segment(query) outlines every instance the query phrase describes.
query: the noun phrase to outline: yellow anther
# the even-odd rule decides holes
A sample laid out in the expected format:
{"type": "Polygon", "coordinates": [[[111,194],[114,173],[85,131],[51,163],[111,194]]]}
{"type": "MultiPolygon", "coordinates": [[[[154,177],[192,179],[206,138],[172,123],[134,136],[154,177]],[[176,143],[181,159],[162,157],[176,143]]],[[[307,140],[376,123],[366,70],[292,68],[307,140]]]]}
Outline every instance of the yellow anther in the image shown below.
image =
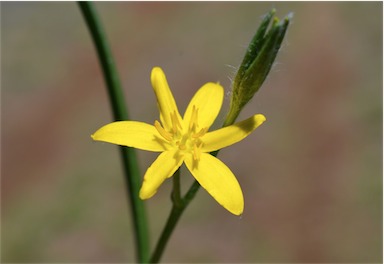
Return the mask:
{"type": "Polygon", "coordinates": [[[186,145],[179,141],[177,141],[176,144],[179,148],[181,150],[186,150],[186,145]]]}
{"type": "Polygon", "coordinates": [[[171,113],[172,129],[175,135],[177,132],[179,127],[180,130],[182,128],[177,115],[175,109],[173,113],[171,113]]]}
{"type": "Polygon", "coordinates": [[[188,128],[192,129],[195,126],[196,129],[198,126],[198,110],[195,106],[194,104],[193,106],[190,122],[190,127],[188,128]]]}
{"type": "Polygon", "coordinates": [[[156,120],[154,124],[155,127],[159,133],[162,137],[169,141],[171,141],[173,137],[172,138],[172,134],[166,131],[157,120],[156,120]]]}
{"type": "Polygon", "coordinates": [[[186,145],[182,144],[180,144],[179,147],[180,150],[186,150],[186,145]]]}
{"type": "Polygon", "coordinates": [[[192,138],[196,138],[204,136],[207,132],[209,130],[206,128],[202,128],[199,132],[192,135],[192,138]]]}
{"type": "Polygon", "coordinates": [[[198,160],[196,161],[200,160],[200,148],[196,145],[198,144],[194,144],[193,147],[193,156],[194,160],[198,160]]]}

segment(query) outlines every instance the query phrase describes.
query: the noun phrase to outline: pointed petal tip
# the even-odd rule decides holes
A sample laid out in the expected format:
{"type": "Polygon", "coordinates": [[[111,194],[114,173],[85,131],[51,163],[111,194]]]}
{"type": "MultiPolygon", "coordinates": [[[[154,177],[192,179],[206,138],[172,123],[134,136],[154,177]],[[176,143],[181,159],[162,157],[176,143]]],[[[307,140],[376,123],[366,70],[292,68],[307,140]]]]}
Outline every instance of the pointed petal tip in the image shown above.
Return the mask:
{"type": "Polygon", "coordinates": [[[92,138],[92,140],[97,141],[99,141],[98,132],[100,130],[97,131],[89,136],[92,138]]]}
{"type": "Polygon", "coordinates": [[[227,166],[223,162],[209,154],[202,152],[198,166],[194,166],[193,157],[187,156],[185,160],[185,163],[188,169],[201,186],[223,207],[231,213],[235,215],[240,215],[243,213],[244,205],[244,197],[240,186],[235,176],[227,166]]]}
{"type": "Polygon", "coordinates": [[[243,214],[244,206],[244,202],[242,199],[238,204],[234,205],[235,204],[221,204],[221,206],[222,206],[231,213],[237,216],[241,216],[243,214]]]}
{"type": "Polygon", "coordinates": [[[240,200],[239,198],[234,204],[235,201],[231,201],[234,203],[230,204],[223,204],[221,205],[231,213],[235,215],[240,216],[243,214],[244,206],[244,199],[242,195],[240,200]]]}
{"type": "Polygon", "coordinates": [[[156,66],[152,68],[152,74],[160,71],[161,72],[162,71],[161,67],[157,66],[156,66]]]}
{"type": "Polygon", "coordinates": [[[258,114],[254,115],[254,120],[255,120],[257,124],[261,125],[262,123],[266,121],[266,117],[262,114],[258,114]]]}
{"type": "Polygon", "coordinates": [[[152,72],[155,71],[160,71],[158,70],[162,71],[162,68],[159,66],[155,66],[152,68],[152,72]]]}
{"type": "Polygon", "coordinates": [[[231,213],[238,216],[242,216],[243,212],[243,208],[239,209],[237,208],[234,210],[230,210],[231,213]]]}
{"type": "Polygon", "coordinates": [[[141,187],[139,194],[139,196],[141,200],[145,200],[150,198],[157,192],[151,192],[151,193],[147,191],[142,188],[141,187]]]}
{"type": "Polygon", "coordinates": [[[154,66],[151,72],[151,79],[152,83],[154,82],[156,78],[162,77],[165,76],[165,75],[161,67],[156,66],[155,68],[154,66]]]}

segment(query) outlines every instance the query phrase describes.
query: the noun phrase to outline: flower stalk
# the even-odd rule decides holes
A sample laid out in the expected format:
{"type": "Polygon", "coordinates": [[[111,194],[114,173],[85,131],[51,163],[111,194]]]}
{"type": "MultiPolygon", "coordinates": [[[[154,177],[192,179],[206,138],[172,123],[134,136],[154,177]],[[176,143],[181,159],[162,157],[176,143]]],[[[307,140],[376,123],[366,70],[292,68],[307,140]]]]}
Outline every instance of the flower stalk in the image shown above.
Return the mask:
{"type": "MultiPolygon", "coordinates": [[[[200,188],[200,185],[196,179],[182,199],[178,196],[177,200],[175,200],[175,195],[180,195],[180,182],[178,170],[173,177],[174,177],[174,183],[173,187],[172,196],[173,205],[165,226],[161,234],[157,244],[149,262],[150,263],[158,263],[164,251],[170,237],[173,231],[177,224],[179,219],[186,208],[193,199],[200,188]]],[[[214,156],[217,156],[218,151],[216,151],[214,156]]]]}
{"type": "MultiPolygon", "coordinates": [[[[78,2],[80,9],[88,27],[95,45],[106,83],[113,114],[115,121],[124,120],[128,120],[128,112],[124,102],[124,97],[112,54],[109,47],[106,36],[103,30],[102,26],[92,2],[78,2]]],[[[137,262],[142,263],[147,262],[149,253],[149,245],[147,221],[145,209],[143,201],[138,196],[141,183],[140,174],[135,150],[132,148],[119,146],[124,170],[126,186],[133,219],[133,231],[135,236],[136,254],[137,262]]]]}

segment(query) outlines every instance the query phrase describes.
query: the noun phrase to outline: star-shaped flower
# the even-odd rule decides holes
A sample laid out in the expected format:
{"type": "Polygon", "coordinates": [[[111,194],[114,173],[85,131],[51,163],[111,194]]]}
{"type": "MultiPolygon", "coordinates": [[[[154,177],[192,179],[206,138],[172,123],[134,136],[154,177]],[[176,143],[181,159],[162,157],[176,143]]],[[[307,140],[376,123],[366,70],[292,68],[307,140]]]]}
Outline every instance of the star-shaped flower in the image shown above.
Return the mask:
{"type": "Polygon", "coordinates": [[[255,115],[241,122],[213,131],[208,131],[216,118],[221,108],[225,91],[218,83],[207,83],[199,89],[190,102],[182,118],[180,114],[175,101],[164,74],[161,68],[154,67],[151,74],[151,82],[156,95],[160,114],[160,122],[155,120],[154,125],[135,121],[120,121],[111,123],[102,127],[91,136],[95,140],[161,153],[145,173],[143,183],[139,194],[141,199],[147,199],[153,196],[159,187],[165,180],[173,175],[183,162],[200,185],[221,205],[235,215],[242,214],[244,206],[243,194],[239,184],[231,170],[221,161],[208,153],[226,147],[242,140],[266,120],[264,116],[260,114],[255,115]]]}

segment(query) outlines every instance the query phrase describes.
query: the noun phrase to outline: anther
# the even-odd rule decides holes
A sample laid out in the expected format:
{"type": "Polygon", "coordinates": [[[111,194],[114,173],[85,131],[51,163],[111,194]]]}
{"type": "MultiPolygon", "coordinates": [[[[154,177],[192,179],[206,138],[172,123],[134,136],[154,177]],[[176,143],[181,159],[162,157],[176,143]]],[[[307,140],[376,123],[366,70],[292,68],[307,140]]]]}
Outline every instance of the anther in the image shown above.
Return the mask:
{"type": "Polygon", "coordinates": [[[173,132],[176,134],[178,130],[178,128],[180,129],[182,128],[177,115],[175,109],[173,113],[171,113],[172,127],[173,132]]]}
{"type": "Polygon", "coordinates": [[[179,148],[181,150],[186,150],[186,145],[181,143],[180,141],[177,141],[176,144],[179,148]]]}
{"type": "Polygon", "coordinates": [[[190,121],[190,129],[194,128],[193,127],[194,125],[197,129],[198,117],[198,110],[195,106],[194,104],[193,106],[192,113],[190,121]]]}
{"type": "Polygon", "coordinates": [[[170,141],[172,140],[172,134],[171,134],[165,130],[157,120],[156,120],[154,124],[155,127],[161,136],[167,140],[170,141]]]}
{"type": "Polygon", "coordinates": [[[180,144],[179,147],[180,150],[186,150],[186,145],[182,144],[180,144]]]}
{"type": "Polygon", "coordinates": [[[200,131],[192,135],[193,138],[196,138],[204,136],[207,132],[208,130],[208,128],[202,128],[200,131]]]}
{"type": "Polygon", "coordinates": [[[200,158],[200,150],[198,146],[196,145],[198,144],[194,144],[193,147],[193,156],[194,160],[197,160],[197,162],[200,158]]]}

